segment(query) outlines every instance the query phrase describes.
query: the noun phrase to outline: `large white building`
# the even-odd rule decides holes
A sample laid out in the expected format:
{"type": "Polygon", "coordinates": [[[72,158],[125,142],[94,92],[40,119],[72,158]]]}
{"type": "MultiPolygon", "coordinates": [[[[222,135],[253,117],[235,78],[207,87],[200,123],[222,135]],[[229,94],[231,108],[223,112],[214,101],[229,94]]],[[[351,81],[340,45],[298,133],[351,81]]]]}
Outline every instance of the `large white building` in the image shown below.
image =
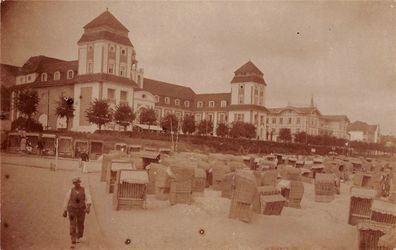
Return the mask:
{"type": "MultiPolygon", "coordinates": [[[[257,138],[264,140],[276,140],[280,128],[290,128],[293,134],[304,131],[310,134],[318,134],[327,133],[338,137],[347,138],[346,127],[350,120],[345,116],[323,116],[315,106],[304,107],[266,108],[266,91],[267,85],[262,71],[249,61],[236,70],[230,84],[230,93],[197,94],[190,88],[183,86],[145,78],[143,69],[139,68],[135,49],[128,36],[129,30],[117,20],[108,10],[84,26],[83,34],[77,43],[78,61],[68,61],[42,56],[31,57],[18,71],[13,89],[14,95],[19,89],[28,87],[36,89],[41,99],[35,119],[42,123],[45,129],[57,129],[66,127],[65,120],[57,117],[55,113],[56,103],[61,96],[67,96],[74,97],[76,111],[68,126],[75,131],[95,131],[98,127],[88,121],[85,113],[91,102],[95,99],[105,99],[113,106],[118,105],[129,105],[138,113],[143,108],[154,108],[159,120],[169,113],[173,113],[180,118],[188,114],[194,114],[196,121],[211,120],[215,129],[220,122],[229,124],[235,121],[242,121],[254,124],[257,129],[257,138]]],[[[14,108],[11,113],[11,120],[16,119],[19,115],[14,108]]],[[[106,129],[118,129],[116,124],[107,124],[106,129]]]]}

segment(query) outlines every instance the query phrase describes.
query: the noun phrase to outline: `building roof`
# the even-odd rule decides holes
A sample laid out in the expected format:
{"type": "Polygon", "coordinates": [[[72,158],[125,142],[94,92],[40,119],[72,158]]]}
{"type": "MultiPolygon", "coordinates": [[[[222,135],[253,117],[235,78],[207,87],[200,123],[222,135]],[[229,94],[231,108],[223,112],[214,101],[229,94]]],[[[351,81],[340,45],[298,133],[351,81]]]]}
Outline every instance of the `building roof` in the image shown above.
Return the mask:
{"type": "Polygon", "coordinates": [[[289,106],[285,106],[287,107],[277,108],[269,108],[270,113],[275,114],[279,114],[284,111],[288,110],[292,110],[296,112],[296,113],[303,114],[310,114],[316,111],[320,114],[320,111],[315,107],[301,107],[289,106]]]}
{"type": "MultiPolygon", "coordinates": [[[[76,72],[78,71],[78,60],[73,60],[75,61],[65,61],[50,63],[44,63],[39,66],[37,70],[37,72],[42,73],[46,73],[51,74],[57,71],[63,72],[67,72],[68,70],[72,70],[76,72]]],[[[42,79],[37,79],[40,80],[42,79]]]]}
{"type": "Polygon", "coordinates": [[[249,60],[248,62],[243,65],[235,71],[234,70],[235,75],[256,75],[263,76],[263,72],[261,72],[255,64],[249,60]]]}
{"type": "Polygon", "coordinates": [[[231,79],[231,83],[235,83],[250,82],[254,82],[264,84],[265,86],[267,85],[263,77],[257,76],[234,76],[232,80],[231,79]]]}
{"type": "Polygon", "coordinates": [[[107,31],[98,31],[100,32],[84,33],[82,36],[79,40],[78,43],[90,42],[100,40],[105,40],[115,42],[124,45],[133,47],[133,45],[130,40],[128,36],[125,36],[107,31]]]}
{"type": "Polygon", "coordinates": [[[255,65],[249,60],[248,62],[243,65],[234,72],[235,75],[231,81],[231,83],[253,82],[259,83],[262,84],[267,85],[264,79],[263,78],[263,73],[258,69],[256,65],[255,65]]]}
{"type": "Polygon", "coordinates": [[[44,64],[50,63],[65,62],[65,61],[60,59],[48,57],[46,56],[41,55],[39,56],[34,56],[29,58],[22,67],[22,68],[19,73],[19,75],[29,74],[30,73],[37,72],[40,66],[44,64]]]}
{"type": "Polygon", "coordinates": [[[17,75],[20,69],[20,67],[6,64],[0,64],[1,83],[1,86],[3,86],[7,88],[15,85],[16,83],[15,78],[17,75]]]}
{"type": "Polygon", "coordinates": [[[199,107],[195,106],[194,108],[197,110],[206,110],[204,111],[213,110],[222,110],[227,109],[231,102],[231,93],[216,93],[210,94],[206,93],[208,94],[197,94],[195,97],[195,102],[199,102],[198,101],[203,103],[203,107],[199,107]],[[226,107],[221,107],[221,101],[226,101],[226,107]],[[209,107],[209,103],[210,101],[214,101],[214,105],[213,107],[209,107]]]}
{"type": "Polygon", "coordinates": [[[11,74],[15,76],[17,75],[20,69],[20,68],[21,67],[7,64],[0,64],[1,69],[1,73],[4,71],[2,70],[6,71],[11,74]]]}
{"type": "Polygon", "coordinates": [[[114,82],[121,83],[129,85],[132,85],[132,87],[137,87],[137,86],[136,82],[128,78],[118,76],[111,74],[101,73],[98,73],[94,74],[90,74],[82,75],[78,75],[77,80],[82,83],[89,82],[111,81],[114,82]]]}
{"type": "Polygon", "coordinates": [[[322,115],[322,118],[330,121],[340,121],[345,120],[349,122],[349,120],[347,116],[345,115],[322,115]]]}
{"type": "Polygon", "coordinates": [[[127,32],[129,32],[129,30],[119,21],[107,10],[101,14],[90,22],[84,26],[84,29],[97,28],[95,27],[107,26],[116,30],[127,32]]]}
{"type": "Polygon", "coordinates": [[[239,104],[237,105],[230,105],[228,108],[229,110],[234,111],[239,111],[243,110],[247,111],[250,110],[261,111],[268,112],[268,109],[263,106],[256,105],[250,104],[239,104]]]}
{"type": "Polygon", "coordinates": [[[377,125],[370,125],[364,122],[360,121],[356,121],[350,124],[349,125],[347,129],[348,133],[350,131],[360,131],[374,133],[377,129],[377,125]]]}
{"type": "Polygon", "coordinates": [[[164,82],[146,78],[144,78],[143,83],[143,89],[148,91],[154,95],[164,96],[169,97],[173,97],[177,98],[182,99],[194,100],[196,94],[195,93],[191,88],[179,85],[164,82]]]}

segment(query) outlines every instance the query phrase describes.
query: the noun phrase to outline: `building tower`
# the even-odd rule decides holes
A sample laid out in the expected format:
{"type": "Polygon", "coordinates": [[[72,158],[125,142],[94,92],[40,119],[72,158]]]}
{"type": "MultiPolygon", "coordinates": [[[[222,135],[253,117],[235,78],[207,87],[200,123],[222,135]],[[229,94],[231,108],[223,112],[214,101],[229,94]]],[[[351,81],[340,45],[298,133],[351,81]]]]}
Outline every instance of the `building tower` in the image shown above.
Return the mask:
{"type": "Polygon", "coordinates": [[[263,77],[263,74],[250,60],[234,72],[234,76],[231,82],[231,104],[229,108],[229,119],[231,122],[240,121],[246,122],[255,125],[257,137],[261,139],[264,139],[268,129],[265,124],[268,111],[265,107],[265,101],[266,83],[263,77]]]}
{"type": "Polygon", "coordinates": [[[245,105],[247,104],[252,105],[265,106],[265,93],[266,83],[263,77],[263,74],[250,60],[234,72],[234,76],[231,82],[231,105],[245,105]]]}
{"type": "MultiPolygon", "coordinates": [[[[135,88],[143,88],[143,69],[138,69],[135,49],[128,36],[129,30],[122,24],[107,10],[84,26],[84,31],[78,42],[78,75],[77,82],[74,86],[75,114],[73,121],[73,129],[81,131],[95,131],[97,126],[89,122],[86,116],[86,111],[90,106],[92,101],[96,99],[105,100],[109,103],[110,107],[114,108],[118,105],[123,105],[134,106],[134,96],[135,88]]],[[[113,122],[106,124],[106,129],[116,129],[116,124],[113,122]]]]}
{"type": "Polygon", "coordinates": [[[77,43],[78,45],[78,69],[79,75],[92,74],[109,74],[125,78],[129,78],[137,83],[139,87],[142,87],[143,81],[143,69],[138,69],[135,49],[128,36],[129,30],[122,24],[107,10],[84,26],[84,33],[77,43]]]}

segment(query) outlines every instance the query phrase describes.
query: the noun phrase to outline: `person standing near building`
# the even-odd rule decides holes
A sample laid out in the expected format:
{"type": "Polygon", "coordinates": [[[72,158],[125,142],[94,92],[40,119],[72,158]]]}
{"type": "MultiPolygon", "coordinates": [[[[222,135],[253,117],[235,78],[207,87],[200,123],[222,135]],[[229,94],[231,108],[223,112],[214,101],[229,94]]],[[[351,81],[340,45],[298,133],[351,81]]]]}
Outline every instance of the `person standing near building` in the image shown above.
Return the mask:
{"type": "Polygon", "coordinates": [[[83,153],[82,151],[80,155],[81,159],[82,173],[88,173],[87,165],[87,161],[89,161],[89,156],[84,148],[83,153]]]}
{"type": "Polygon", "coordinates": [[[81,181],[79,177],[77,177],[72,180],[74,187],[69,190],[66,195],[64,202],[64,207],[63,218],[69,216],[70,228],[70,233],[72,244],[71,248],[74,248],[76,243],[79,243],[81,238],[83,237],[84,229],[85,214],[87,214],[90,212],[90,208],[92,203],[90,194],[88,190],[81,186],[81,181]]]}

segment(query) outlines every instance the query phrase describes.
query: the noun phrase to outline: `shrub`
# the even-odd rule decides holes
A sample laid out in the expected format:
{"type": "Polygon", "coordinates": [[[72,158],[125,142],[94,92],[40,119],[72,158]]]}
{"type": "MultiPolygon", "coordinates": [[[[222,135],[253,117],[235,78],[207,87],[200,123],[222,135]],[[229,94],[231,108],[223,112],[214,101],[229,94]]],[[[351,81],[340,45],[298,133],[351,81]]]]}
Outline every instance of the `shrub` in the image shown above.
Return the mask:
{"type": "Polygon", "coordinates": [[[43,131],[43,127],[42,124],[37,121],[36,120],[23,117],[19,117],[11,123],[11,129],[14,130],[18,129],[19,130],[25,130],[28,132],[39,132],[43,131]]]}

